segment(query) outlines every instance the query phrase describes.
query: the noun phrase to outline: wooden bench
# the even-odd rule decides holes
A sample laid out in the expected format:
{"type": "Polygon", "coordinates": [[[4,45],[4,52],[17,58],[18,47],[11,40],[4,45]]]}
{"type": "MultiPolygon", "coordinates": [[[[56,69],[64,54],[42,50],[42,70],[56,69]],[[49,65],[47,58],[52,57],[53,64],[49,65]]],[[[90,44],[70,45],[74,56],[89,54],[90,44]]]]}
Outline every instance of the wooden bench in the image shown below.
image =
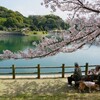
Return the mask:
{"type": "MultiPolygon", "coordinates": [[[[90,81],[98,83],[100,86],[100,75],[82,75],[82,77],[80,81],[90,81]],[[93,78],[93,79],[92,80],[92,78],[93,78]]],[[[79,81],[75,82],[75,86],[76,88],[79,84],[79,81]]]]}

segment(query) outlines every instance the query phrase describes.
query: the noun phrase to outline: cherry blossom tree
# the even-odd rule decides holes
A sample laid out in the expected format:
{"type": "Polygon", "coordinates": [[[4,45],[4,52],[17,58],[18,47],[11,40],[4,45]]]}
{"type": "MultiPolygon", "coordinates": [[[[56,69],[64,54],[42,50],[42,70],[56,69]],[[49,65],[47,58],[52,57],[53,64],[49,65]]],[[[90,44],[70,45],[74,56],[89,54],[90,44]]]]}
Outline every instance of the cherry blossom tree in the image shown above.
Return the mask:
{"type": "Polygon", "coordinates": [[[0,55],[1,58],[16,58],[14,59],[21,58],[35,58],[40,57],[51,56],[56,54],[60,52],[66,53],[73,52],[77,50],[82,48],[83,46],[87,44],[100,43],[100,0],[43,0],[43,4],[42,2],[41,5],[45,5],[46,8],[50,7],[53,11],[57,11],[55,10],[59,9],[62,11],[67,11],[68,13],[66,16],[68,17],[66,21],[69,23],[70,27],[68,30],[60,32],[60,33],[55,32],[55,33],[50,32],[51,37],[50,38],[46,37],[43,37],[43,38],[39,44],[36,44],[34,41],[33,45],[36,45],[36,49],[35,50],[29,49],[27,53],[21,51],[17,54],[10,52],[12,51],[7,50],[3,52],[4,53],[0,55]]]}
{"type": "MultiPolygon", "coordinates": [[[[66,11],[70,14],[68,14],[67,22],[69,22],[70,26],[70,28],[65,32],[63,32],[59,34],[55,33],[55,40],[54,38],[52,39],[53,41],[47,39],[43,42],[46,43],[44,48],[47,50],[44,55],[45,56],[49,55],[53,55],[59,52],[64,52],[64,53],[68,52],[72,52],[77,50],[78,49],[82,48],[85,44],[90,44],[90,45],[94,43],[94,42],[99,43],[100,41],[99,34],[100,36],[100,0],[44,0],[44,2],[40,4],[44,4],[46,8],[50,7],[55,13],[56,9],[60,9],[62,11],[66,11]],[[60,41],[58,40],[57,39],[58,36],[60,39],[60,41]],[[44,42],[47,41],[49,42],[44,42]]],[[[53,34],[54,36],[54,33],[53,34]]]]}

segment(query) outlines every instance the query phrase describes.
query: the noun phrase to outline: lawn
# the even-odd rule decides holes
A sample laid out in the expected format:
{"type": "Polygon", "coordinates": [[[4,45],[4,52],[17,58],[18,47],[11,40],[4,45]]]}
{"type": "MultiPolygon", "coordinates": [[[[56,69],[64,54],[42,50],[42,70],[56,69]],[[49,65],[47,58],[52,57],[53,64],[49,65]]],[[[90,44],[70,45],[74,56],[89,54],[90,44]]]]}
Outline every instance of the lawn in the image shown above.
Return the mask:
{"type": "Polygon", "coordinates": [[[87,99],[92,100],[100,100],[100,91],[97,91],[93,90],[92,93],[88,93],[87,91],[84,93],[80,93],[79,94],[78,89],[77,89],[73,87],[68,87],[67,84],[66,78],[63,79],[61,78],[57,79],[18,79],[14,80],[10,79],[1,79],[0,86],[0,100],[89,100],[87,99]]]}

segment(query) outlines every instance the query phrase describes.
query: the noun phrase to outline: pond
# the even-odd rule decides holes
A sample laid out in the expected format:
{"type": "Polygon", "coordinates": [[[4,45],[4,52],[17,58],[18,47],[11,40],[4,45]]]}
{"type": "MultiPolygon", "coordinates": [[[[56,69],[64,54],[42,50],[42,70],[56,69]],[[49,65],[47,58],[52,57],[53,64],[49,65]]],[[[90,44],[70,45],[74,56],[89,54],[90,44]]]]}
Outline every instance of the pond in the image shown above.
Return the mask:
{"type": "MultiPolygon", "coordinates": [[[[94,64],[92,65],[99,64],[100,64],[100,47],[94,45],[89,48],[86,46],[82,49],[72,53],[59,53],[56,55],[49,57],[42,58],[26,59],[12,59],[0,60],[0,67],[11,67],[13,63],[16,66],[35,66],[36,68],[37,64],[40,64],[42,68],[42,66],[43,66],[47,67],[52,66],[60,67],[63,63],[64,64],[67,66],[74,65],[75,62],[78,62],[80,66],[81,65],[85,65],[86,61],[87,62],[90,64],[94,64]]],[[[15,36],[17,37],[13,36],[8,36],[10,37],[4,37],[0,38],[0,53],[2,53],[2,51],[7,49],[12,51],[14,52],[18,52],[20,50],[24,51],[28,49],[29,48],[33,48],[33,49],[35,48],[32,44],[33,41],[39,41],[41,37],[42,36],[30,36],[32,37],[26,36],[15,36]]]]}

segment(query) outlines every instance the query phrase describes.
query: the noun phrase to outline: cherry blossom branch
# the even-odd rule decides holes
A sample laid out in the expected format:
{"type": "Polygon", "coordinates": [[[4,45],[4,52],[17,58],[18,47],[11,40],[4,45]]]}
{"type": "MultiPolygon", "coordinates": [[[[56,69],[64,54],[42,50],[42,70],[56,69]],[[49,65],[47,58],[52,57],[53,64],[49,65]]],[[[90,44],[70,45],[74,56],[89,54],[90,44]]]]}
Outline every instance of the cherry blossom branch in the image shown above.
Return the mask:
{"type": "Polygon", "coordinates": [[[83,13],[84,11],[85,10],[96,13],[100,13],[100,8],[98,6],[100,5],[96,4],[91,4],[93,3],[89,2],[89,0],[86,2],[84,1],[86,0],[61,0],[63,1],[57,0],[44,0],[44,4],[47,5],[51,5],[51,9],[54,11],[56,11],[56,7],[57,7],[63,11],[70,11],[74,10],[75,12],[76,9],[80,9],[83,13]],[[83,8],[83,12],[82,10],[83,8]]]}
{"type": "Polygon", "coordinates": [[[68,30],[58,33],[56,32],[52,34],[50,38],[44,37],[39,44],[35,43],[35,42],[31,44],[36,45],[36,47],[34,50],[29,48],[27,52],[21,51],[17,52],[19,53],[14,53],[9,50],[7,50],[3,51],[3,54],[0,54],[0,58],[3,59],[8,59],[12,58],[17,59],[23,59],[38,58],[47,56],[51,56],[56,54],[60,52],[66,53],[73,52],[77,50],[82,48],[83,46],[88,44],[92,45],[95,42],[100,43],[100,14],[99,16],[100,10],[100,0],[91,1],[89,0],[44,0],[44,3],[46,7],[48,7],[50,6],[53,11],[56,11],[57,7],[58,8],[63,11],[68,11],[72,13],[72,17],[73,19],[70,18],[70,14],[69,17],[69,19],[67,19],[67,23],[69,23],[70,27],[68,30]],[[83,14],[87,14],[88,15],[87,17],[83,16],[83,14]],[[98,37],[98,41],[96,41],[97,39],[98,37]]]}

